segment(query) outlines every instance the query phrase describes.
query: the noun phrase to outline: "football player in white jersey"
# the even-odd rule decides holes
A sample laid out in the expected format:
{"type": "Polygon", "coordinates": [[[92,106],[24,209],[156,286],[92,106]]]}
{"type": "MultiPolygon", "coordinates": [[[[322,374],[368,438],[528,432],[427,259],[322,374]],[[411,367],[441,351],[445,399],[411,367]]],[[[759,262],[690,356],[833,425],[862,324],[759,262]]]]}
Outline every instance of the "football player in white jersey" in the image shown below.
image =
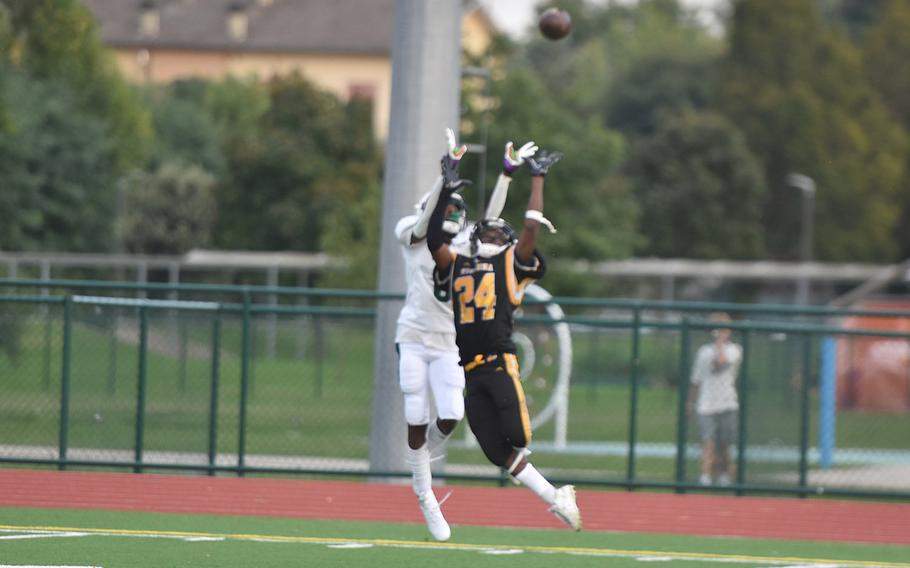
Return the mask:
{"type": "MultiPolygon", "coordinates": [[[[396,344],[399,355],[399,382],[404,398],[405,417],[408,425],[408,463],[412,471],[414,489],[431,534],[436,540],[445,541],[450,537],[450,529],[441,512],[431,484],[430,453],[443,445],[464,415],[463,391],[465,380],[455,340],[454,318],[451,304],[435,300],[432,274],[435,263],[425,243],[429,218],[437,204],[444,177],[440,176],[429,193],[416,206],[417,212],[399,220],[394,231],[404,254],[407,288],[405,303],[397,321],[396,344]],[[437,420],[430,421],[430,398],[431,392],[437,409],[437,420]]],[[[505,148],[503,172],[499,175],[484,218],[498,218],[504,206],[512,175],[538,148],[531,141],[516,149],[510,141],[505,148]]],[[[454,192],[447,205],[444,224],[445,235],[453,247],[467,246],[469,233],[464,199],[454,192]]],[[[453,130],[446,129],[448,150],[443,159],[443,168],[456,168],[467,149],[464,145],[457,145],[453,130]]]]}

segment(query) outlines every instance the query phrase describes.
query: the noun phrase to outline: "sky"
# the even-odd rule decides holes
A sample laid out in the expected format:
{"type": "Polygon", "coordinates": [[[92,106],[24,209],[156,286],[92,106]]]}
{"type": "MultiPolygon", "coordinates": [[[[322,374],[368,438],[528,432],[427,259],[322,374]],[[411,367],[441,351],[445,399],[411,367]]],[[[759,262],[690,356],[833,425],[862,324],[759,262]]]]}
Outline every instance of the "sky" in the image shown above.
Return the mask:
{"type": "MultiPolygon", "coordinates": [[[[500,29],[513,37],[518,38],[527,30],[534,20],[537,12],[534,6],[546,4],[541,0],[479,0],[480,4],[487,10],[493,20],[500,29]]],[[[716,19],[712,16],[714,8],[727,2],[727,0],[680,0],[683,5],[698,11],[700,16],[704,18],[709,25],[716,24],[716,19]]],[[[606,0],[594,0],[602,2],[606,0]]]]}

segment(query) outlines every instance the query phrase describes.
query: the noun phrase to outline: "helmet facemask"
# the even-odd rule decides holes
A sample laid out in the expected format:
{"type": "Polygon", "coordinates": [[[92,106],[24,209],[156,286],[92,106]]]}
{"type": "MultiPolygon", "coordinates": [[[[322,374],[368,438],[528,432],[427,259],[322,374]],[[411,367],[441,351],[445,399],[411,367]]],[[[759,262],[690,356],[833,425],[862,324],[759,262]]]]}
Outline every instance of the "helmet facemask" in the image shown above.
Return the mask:
{"type": "Polygon", "coordinates": [[[466,227],[466,209],[465,202],[462,196],[456,192],[450,195],[443,222],[443,230],[449,238],[453,238],[466,227]]]}
{"type": "Polygon", "coordinates": [[[495,256],[517,240],[514,230],[503,219],[485,219],[475,224],[471,237],[471,250],[473,256],[490,257],[495,256]]]}

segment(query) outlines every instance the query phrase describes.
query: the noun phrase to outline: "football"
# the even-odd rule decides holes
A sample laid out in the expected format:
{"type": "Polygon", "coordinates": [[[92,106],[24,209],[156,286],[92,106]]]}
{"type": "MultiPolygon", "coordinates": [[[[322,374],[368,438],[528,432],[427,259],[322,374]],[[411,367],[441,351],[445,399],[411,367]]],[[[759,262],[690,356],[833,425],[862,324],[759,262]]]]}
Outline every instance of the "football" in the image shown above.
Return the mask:
{"type": "Polygon", "coordinates": [[[567,36],[571,31],[571,18],[568,12],[555,8],[549,8],[541,14],[538,23],[539,28],[542,34],[547,38],[551,40],[558,40],[567,36]]]}

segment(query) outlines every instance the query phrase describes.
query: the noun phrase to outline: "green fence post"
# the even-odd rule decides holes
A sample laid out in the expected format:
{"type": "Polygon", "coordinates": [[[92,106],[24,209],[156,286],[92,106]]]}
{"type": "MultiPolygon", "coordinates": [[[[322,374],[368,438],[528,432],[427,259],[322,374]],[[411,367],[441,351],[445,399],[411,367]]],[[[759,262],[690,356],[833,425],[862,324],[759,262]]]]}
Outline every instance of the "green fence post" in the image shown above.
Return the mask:
{"type": "Polygon", "coordinates": [[[687,428],[688,424],[687,407],[690,374],[689,361],[690,338],[689,329],[689,318],[682,318],[682,323],[680,331],[679,386],[677,437],[677,449],[675,478],[676,482],[675,493],[685,493],[685,488],[681,486],[686,480],[687,442],[687,428]]]}
{"type": "Polygon", "coordinates": [[[632,349],[630,364],[630,400],[629,429],[629,443],[627,463],[627,486],[629,490],[633,489],[633,484],[635,477],[635,455],[637,440],[637,428],[638,398],[640,367],[640,340],[641,310],[636,306],[633,312],[632,349]]]}
{"type": "Polygon", "coordinates": [[[319,400],[322,396],[323,390],[324,368],[325,346],[325,340],[323,326],[322,315],[316,314],[314,320],[314,326],[316,349],[316,375],[314,385],[314,396],[319,400]]]}
{"type": "Polygon", "coordinates": [[[72,320],[72,297],[68,295],[64,298],[63,309],[63,334],[61,378],[61,391],[58,452],[58,468],[63,471],[66,466],[68,445],[69,410],[71,363],[71,353],[72,345],[71,338],[72,320]]]}
{"type": "MultiPolygon", "coordinates": [[[[809,413],[810,409],[809,398],[809,384],[811,376],[812,334],[807,331],[803,336],[802,363],[800,403],[800,447],[799,470],[799,485],[801,489],[805,489],[807,485],[809,433],[809,413]]],[[[806,493],[802,492],[799,497],[806,497],[806,493]]]]}
{"type": "Polygon", "coordinates": [[[118,344],[117,331],[118,319],[116,313],[112,319],[112,324],[110,336],[110,349],[109,356],[108,379],[108,393],[113,396],[116,392],[117,364],[117,354],[118,344]]]}
{"type": "MultiPolygon", "coordinates": [[[[742,356],[738,386],[739,411],[738,418],[737,463],[736,470],[736,484],[741,487],[745,482],[746,459],[747,435],[748,391],[748,367],[750,355],[750,329],[744,329],[742,333],[741,345],[742,351],[742,356]]],[[[743,491],[737,488],[736,495],[742,495],[743,491]]]]}
{"type": "Polygon", "coordinates": [[[218,394],[220,366],[220,348],[221,326],[220,312],[216,312],[212,330],[212,351],[210,401],[209,430],[208,458],[209,468],[209,475],[215,475],[214,465],[216,465],[217,447],[218,394]]]}
{"type": "Polygon", "coordinates": [[[140,327],[137,378],[138,376],[135,434],[134,472],[138,473],[142,472],[143,448],[145,417],[146,378],[148,331],[148,318],[147,307],[141,305],[139,309],[140,327]]]}
{"type": "Polygon", "coordinates": [[[52,333],[51,312],[52,311],[45,306],[44,316],[45,314],[44,353],[43,367],[44,375],[44,386],[46,391],[49,391],[51,386],[51,374],[52,348],[52,333]]]}
{"type": "Polygon", "coordinates": [[[180,393],[186,393],[187,371],[188,347],[188,325],[184,317],[180,317],[178,311],[179,323],[179,358],[179,383],[178,387],[180,393]]]}
{"type": "Polygon", "coordinates": [[[256,379],[257,339],[257,320],[251,317],[250,326],[250,339],[248,349],[249,366],[248,387],[248,396],[249,400],[254,400],[256,391],[256,379]]]}
{"type": "Polygon", "coordinates": [[[245,447],[249,378],[250,330],[251,308],[251,299],[249,291],[245,290],[243,296],[242,328],[241,343],[241,374],[239,420],[238,447],[238,475],[243,476],[243,469],[245,462],[245,447]]]}

